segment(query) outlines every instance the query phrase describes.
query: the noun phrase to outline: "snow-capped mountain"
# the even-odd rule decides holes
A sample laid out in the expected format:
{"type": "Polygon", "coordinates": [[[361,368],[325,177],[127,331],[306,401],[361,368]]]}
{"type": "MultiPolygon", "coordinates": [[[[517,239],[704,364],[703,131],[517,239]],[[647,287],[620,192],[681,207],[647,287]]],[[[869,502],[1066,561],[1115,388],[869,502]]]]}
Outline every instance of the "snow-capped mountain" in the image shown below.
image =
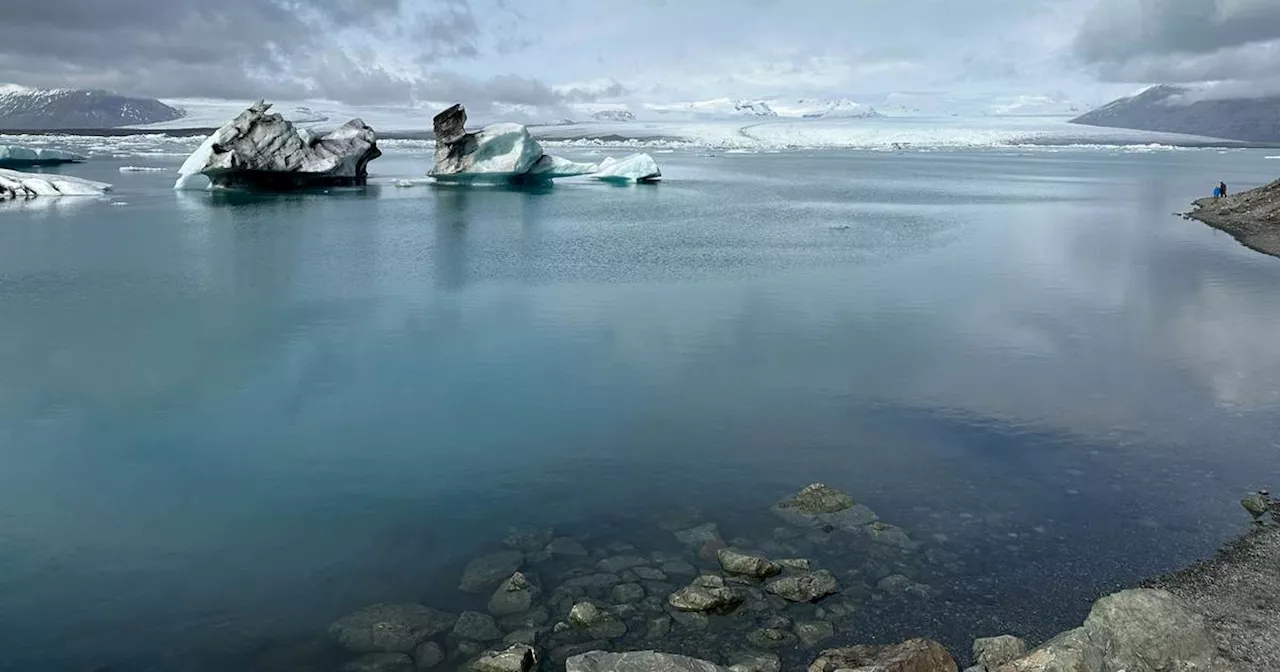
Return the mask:
{"type": "Polygon", "coordinates": [[[828,118],[872,118],[882,116],[872,107],[847,99],[824,99],[803,98],[794,100],[774,100],[768,101],[771,107],[779,116],[815,119],[828,118]]]}
{"type": "Polygon", "coordinates": [[[1034,95],[1023,95],[1010,98],[998,99],[992,102],[988,112],[993,115],[1000,116],[1076,116],[1088,108],[1075,101],[1048,96],[1034,95]]]}
{"type": "Polygon", "coordinates": [[[1144,89],[1133,95],[1113,101],[1097,109],[1073,119],[1071,123],[1095,126],[1179,133],[1254,142],[1280,142],[1280,119],[1276,113],[1280,108],[1280,96],[1206,98],[1204,91],[1184,86],[1159,85],[1144,89]]]}
{"type": "Polygon", "coordinates": [[[694,116],[739,117],[777,117],[778,115],[770,106],[768,102],[761,100],[753,100],[721,98],[703,101],[663,104],[648,104],[644,107],[649,111],[667,114],[676,113],[686,113],[694,116]]]}
{"type": "Polygon", "coordinates": [[[0,129],[8,130],[110,128],[167,121],[183,117],[182,111],[153,99],[122,96],[108,91],[76,89],[61,89],[45,90],[14,87],[0,88],[0,129]]]}
{"type": "Polygon", "coordinates": [[[594,120],[599,121],[628,122],[637,120],[633,112],[627,109],[607,109],[596,112],[591,115],[594,120]]]}

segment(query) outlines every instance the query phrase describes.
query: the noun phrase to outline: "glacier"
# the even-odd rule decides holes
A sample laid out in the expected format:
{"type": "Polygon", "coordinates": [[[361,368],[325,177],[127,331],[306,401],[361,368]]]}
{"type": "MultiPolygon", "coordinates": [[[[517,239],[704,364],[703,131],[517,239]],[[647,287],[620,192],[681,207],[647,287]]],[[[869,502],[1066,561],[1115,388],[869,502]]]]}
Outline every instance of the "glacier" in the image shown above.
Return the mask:
{"type": "Polygon", "coordinates": [[[23,200],[38,197],[81,196],[97,196],[103,194],[113,188],[110,184],[74,177],[55,174],[45,174],[29,173],[0,168],[0,201],[23,200]]]}
{"type": "Polygon", "coordinates": [[[376,144],[376,133],[359,119],[350,121],[327,135],[319,136],[307,129],[298,129],[279,114],[267,114],[272,105],[259,101],[205,139],[181,166],[174,188],[179,190],[209,187],[281,190],[322,186],[342,186],[363,185],[367,180],[367,164],[382,155],[376,144]]]}
{"type": "Polygon", "coordinates": [[[0,145],[0,167],[16,168],[20,167],[57,165],[83,162],[85,158],[79,155],[57,149],[41,148],[33,148],[15,145],[0,145]]]}

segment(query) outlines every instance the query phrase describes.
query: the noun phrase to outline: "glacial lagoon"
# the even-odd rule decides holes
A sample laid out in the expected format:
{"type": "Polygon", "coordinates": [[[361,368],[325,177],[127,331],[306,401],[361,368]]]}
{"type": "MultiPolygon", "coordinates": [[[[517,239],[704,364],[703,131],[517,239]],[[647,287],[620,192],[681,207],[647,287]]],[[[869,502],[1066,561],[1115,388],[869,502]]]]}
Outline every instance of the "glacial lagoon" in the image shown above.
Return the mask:
{"type": "MultiPolygon", "coordinates": [[[[275,670],[310,660],[345,661],[326,632],[333,621],[376,602],[415,603],[454,613],[488,611],[492,589],[459,591],[468,562],[515,550],[551,626],[566,619],[564,584],[601,573],[618,577],[581,588],[598,600],[636,605],[616,648],[665,648],[725,662],[743,648],[773,650],[790,670],[816,653],[795,635],[761,635],[782,622],[832,625],[826,646],[932,636],[962,655],[974,637],[1012,632],[1035,642],[1078,623],[1096,596],[1205,556],[1248,525],[1236,502],[1245,491],[1279,484],[1280,264],[1202,225],[1173,216],[1221,179],[1241,189],[1275,177],[1267,150],[1004,148],[887,152],[824,150],[737,153],[685,148],[657,154],[666,182],[625,187],[571,182],[535,189],[396,187],[430,166],[428,148],[389,145],[368,188],[285,195],[172,192],[172,172],[120,171],[121,166],[177,168],[182,153],[125,151],[63,172],[117,185],[107,198],[0,206],[0,670],[275,670]],[[706,544],[677,534],[712,526],[723,542],[780,558],[798,554],[838,578],[841,593],[815,604],[778,604],[649,632],[654,597],[689,584],[686,567],[710,567],[706,544]],[[813,481],[841,489],[911,541],[904,545],[789,524],[769,508],[813,481]],[[544,556],[546,529],[588,553],[544,556]]],[[[574,146],[556,152],[595,162],[594,150],[574,146]]]]}

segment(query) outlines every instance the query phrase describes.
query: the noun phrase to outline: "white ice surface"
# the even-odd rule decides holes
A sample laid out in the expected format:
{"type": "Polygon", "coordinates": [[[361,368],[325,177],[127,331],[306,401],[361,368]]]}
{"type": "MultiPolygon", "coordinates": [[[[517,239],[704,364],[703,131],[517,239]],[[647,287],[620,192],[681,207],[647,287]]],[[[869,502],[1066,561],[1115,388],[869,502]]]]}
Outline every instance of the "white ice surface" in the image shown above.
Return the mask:
{"type": "Polygon", "coordinates": [[[601,181],[620,182],[652,181],[661,178],[661,173],[655,160],[648,154],[639,153],[627,156],[621,159],[606,158],[600,163],[597,171],[590,176],[601,181]]]}
{"type": "Polygon", "coordinates": [[[470,170],[464,173],[436,176],[442,180],[462,180],[479,178],[498,179],[513,177],[527,173],[543,154],[541,146],[532,136],[526,126],[512,123],[503,123],[484,127],[475,137],[477,146],[472,158],[470,170]]]}
{"type": "Polygon", "coordinates": [[[34,196],[43,197],[72,196],[96,196],[111,190],[112,185],[64,175],[45,173],[30,173],[0,168],[0,200],[16,199],[21,200],[34,196]]]}
{"type": "Polygon", "coordinates": [[[527,174],[544,179],[563,178],[588,174],[596,172],[599,168],[598,164],[576,162],[556,156],[544,154],[534,165],[527,174]]]}
{"type": "Polygon", "coordinates": [[[208,163],[213,153],[213,148],[219,139],[219,133],[214,133],[204,139],[185,161],[179,169],[179,175],[174,186],[174,190],[188,190],[207,189],[212,186],[211,181],[205,176],[201,172],[208,163]]]}
{"type": "Polygon", "coordinates": [[[31,147],[16,145],[0,145],[0,161],[46,161],[50,160],[65,161],[83,161],[84,157],[66,151],[44,147],[31,147]]]}

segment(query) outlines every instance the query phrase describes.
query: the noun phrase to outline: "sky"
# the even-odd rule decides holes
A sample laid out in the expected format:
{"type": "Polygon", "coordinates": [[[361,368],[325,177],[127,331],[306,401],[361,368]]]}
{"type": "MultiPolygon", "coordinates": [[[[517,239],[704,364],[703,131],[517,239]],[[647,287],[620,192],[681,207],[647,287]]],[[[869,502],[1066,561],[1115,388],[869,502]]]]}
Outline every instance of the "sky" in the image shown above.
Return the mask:
{"type": "Polygon", "coordinates": [[[553,107],[575,103],[622,101],[670,102],[716,98],[830,97],[876,100],[894,92],[963,96],[1038,95],[1100,103],[1152,83],[1216,82],[1214,90],[1235,95],[1280,91],[1280,0],[630,0],[216,0],[43,0],[0,14],[0,82],[37,87],[89,87],[160,98],[325,99],[355,104],[395,104],[416,101],[464,101],[475,108],[494,103],[553,107]]]}

